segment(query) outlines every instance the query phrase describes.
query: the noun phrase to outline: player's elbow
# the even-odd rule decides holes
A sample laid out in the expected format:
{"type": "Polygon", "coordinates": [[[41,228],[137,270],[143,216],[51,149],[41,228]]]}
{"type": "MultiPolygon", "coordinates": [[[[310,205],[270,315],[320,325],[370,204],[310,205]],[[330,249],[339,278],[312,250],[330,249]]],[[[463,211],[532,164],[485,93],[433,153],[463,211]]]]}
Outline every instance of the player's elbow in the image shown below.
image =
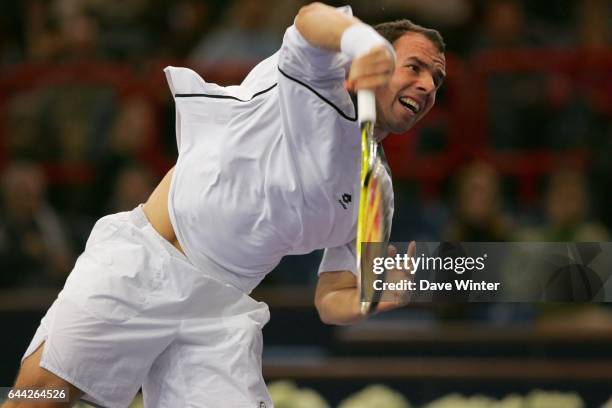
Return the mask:
{"type": "Polygon", "coordinates": [[[294,23],[299,32],[303,34],[308,31],[308,21],[312,20],[312,16],[321,10],[321,9],[327,7],[323,4],[318,2],[314,2],[301,7],[299,10],[294,23]]]}
{"type": "Polygon", "coordinates": [[[331,325],[343,326],[358,323],[361,319],[359,314],[352,310],[346,310],[347,308],[346,304],[343,305],[342,299],[340,299],[333,294],[330,296],[316,296],[314,301],[320,319],[324,324],[331,325]]]}
{"type": "Polygon", "coordinates": [[[355,323],[361,320],[361,314],[359,308],[359,296],[356,277],[349,271],[330,271],[320,273],[315,294],[314,303],[322,322],[329,325],[346,325],[355,323]]]}
{"type": "Polygon", "coordinates": [[[346,325],[350,323],[342,322],[343,321],[337,319],[333,312],[331,312],[327,309],[325,307],[321,307],[317,306],[317,309],[321,322],[327,325],[346,325]]]}
{"type": "Polygon", "coordinates": [[[325,306],[325,302],[321,298],[317,296],[315,299],[315,306],[317,310],[320,319],[322,323],[329,325],[338,325],[333,317],[333,313],[330,312],[329,308],[325,306]]]}
{"type": "Polygon", "coordinates": [[[322,3],[318,2],[315,2],[302,6],[299,10],[296,18],[296,22],[304,19],[305,16],[309,16],[311,13],[316,12],[321,10],[321,9],[327,7],[322,3]]]}

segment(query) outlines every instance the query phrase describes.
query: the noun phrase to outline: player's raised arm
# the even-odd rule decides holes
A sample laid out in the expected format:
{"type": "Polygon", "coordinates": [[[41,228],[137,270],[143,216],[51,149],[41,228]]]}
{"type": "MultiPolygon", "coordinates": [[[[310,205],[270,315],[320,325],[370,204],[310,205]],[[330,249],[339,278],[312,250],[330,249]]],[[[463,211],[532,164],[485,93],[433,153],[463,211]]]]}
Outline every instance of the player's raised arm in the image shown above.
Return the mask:
{"type": "Polygon", "coordinates": [[[303,37],[312,45],[334,51],[340,51],[342,35],[346,29],[352,25],[361,23],[359,19],[344,13],[332,7],[319,3],[312,3],[301,8],[298,13],[295,20],[295,26],[303,37]]]}
{"type": "Polygon", "coordinates": [[[395,57],[393,46],[371,27],[363,23],[358,19],[344,13],[338,9],[319,3],[313,3],[301,8],[295,20],[295,26],[307,42],[314,46],[336,52],[341,51],[353,61],[347,83],[347,88],[354,90],[364,88],[373,88],[384,85],[388,82],[394,69],[395,57]]]}

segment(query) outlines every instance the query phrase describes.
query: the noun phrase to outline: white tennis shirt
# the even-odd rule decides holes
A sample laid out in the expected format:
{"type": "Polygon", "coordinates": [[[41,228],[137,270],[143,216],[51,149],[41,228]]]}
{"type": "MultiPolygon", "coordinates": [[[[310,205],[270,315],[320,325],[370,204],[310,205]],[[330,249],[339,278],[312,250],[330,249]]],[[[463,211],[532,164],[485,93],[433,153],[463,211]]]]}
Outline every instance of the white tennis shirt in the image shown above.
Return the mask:
{"type": "Polygon", "coordinates": [[[179,153],[169,194],[169,213],[176,236],[188,259],[200,269],[248,293],[287,255],[308,253],[315,249],[326,248],[319,271],[356,270],[355,236],[359,197],[360,149],[360,134],[353,103],[343,85],[349,62],[346,56],[311,46],[292,25],[285,33],[281,50],[256,66],[239,86],[222,87],[205,81],[193,71],[185,68],[167,67],[165,71],[176,105],[176,130],[179,153]]]}

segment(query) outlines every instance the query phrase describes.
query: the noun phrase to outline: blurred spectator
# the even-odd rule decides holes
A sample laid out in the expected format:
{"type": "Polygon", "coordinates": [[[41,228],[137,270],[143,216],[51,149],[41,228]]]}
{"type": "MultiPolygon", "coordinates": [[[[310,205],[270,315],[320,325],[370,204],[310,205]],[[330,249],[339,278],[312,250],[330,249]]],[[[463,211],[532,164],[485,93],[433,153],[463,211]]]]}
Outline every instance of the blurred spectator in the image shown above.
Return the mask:
{"type": "Polygon", "coordinates": [[[151,51],[148,46],[151,35],[147,32],[145,22],[143,18],[146,11],[151,5],[151,0],[124,0],[120,3],[95,0],[54,0],[54,11],[63,23],[65,28],[64,33],[68,43],[68,48],[72,49],[74,54],[78,53],[91,56],[100,55],[113,59],[142,58],[146,53],[151,51]]]}
{"type": "MultiPolygon", "coordinates": [[[[489,77],[488,85],[489,91],[489,107],[491,136],[494,147],[501,149],[510,148],[514,149],[542,147],[546,139],[541,137],[542,133],[539,127],[542,122],[533,119],[542,113],[542,79],[539,75],[511,74],[494,74],[489,77]]],[[[485,51],[497,51],[538,45],[543,42],[534,31],[535,25],[528,24],[528,19],[523,4],[520,0],[494,0],[481,3],[483,7],[481,28],[475,35],[472,46],[472,52],[485,51]]],[[[505,54],[500,53],[496,58],[504,58],[505,54]]]]}
{"type": "MultiPolygon", "coordinates": [[[[209,32],[211,22],[216,10],[212,2],[205,2],[197,0],[182,0],[172,2],[162,15],[151,16],[158,24],[167,28],[161,32],[157,53],[159,56],[179,58],[186,58],[189,54],[196,46],[202,37],[209,32]]],[[[159,6],[157,10],[162,9],[159,6]]]]}
{"type": "Polygon", "coordinates": [[[610,234],[601,223],[589,221],[589,198],[586,179],[581,171],[570,169],[560,169],[551,176],[544,196],[545,214],[545,222],[543,226],[531,229],[524,229],[520,235],[523,240],[571,242],[592,241],[608,241],[610,234]]]}
{"type": "Polygon", "coordinates": [[[567,74],[551,73],[544,80],[544,92],[543,99],[529,109],[531,114],[529,118],[533,124],[530,134],[539,136],[545,143],[545,147],[560,149],[584,148],[596,145],[602,140],[605,130],[606,120],[595,113],[585,94],[585,87],[578,84],[567,74]]]}
{"type": "Polygon", "coordinates": [[[575,26],[577,42],[582,48],[604,50],[612,44],[612,25],[610,24],[612,20],[612,6],[609,0],[582,0],[575,3],[576,11],[576,26],[575,26]]]}
{"type": "MultiPolygon", "coordinates": [[[[606,97],[602,96],[606,89],[601,87],[609,76],[603,77],[600,65],[583,76],[596,80],[582,80],[580,84],[566,72],[561,72],[562,68],[551,63],[551,69],[522,72],[518,70],[490,75],[488,83],[490,100],[489,109],[493,146],[499,149],[536,149],[543,148],[566,149],[581,148],[601,139],[602,129],[599,113],[604,109],[597,108],[606,97]],[[598,86],[590,86],[595,81],[598,86]]],[[[569,43],[570,27],[559,24],[554,31],[541,19],[549,7],[539,7],[540,15],[528,16],[525,11],[524,3],[519,0],[494,0],[483,2],[483,28],[476,36],[473,46],[474,51],[488,50],[492,51],[550,46],[569,43]]],[[[609,44],[609,25],[600,21],[610,22],[610,3],[596,0],[574,2],[577,18],[577,29],[581,43],[590,48],[609,44]]],[[[520,55],[497,53],[496,59],[508,58],[508,63],[512,65],[520,55]]],[[[550,49],[538,58],[546,59],[550,49]]],[[[530,4],[532,11],[539,9],[530,4]]],[[[560,9],[558,4],[551,9],[560,9]]]]}
{"type": "Polygon", "coordinates": [[[27,163],[12,163],[5,170],[2,181],[2,202],[3,210],[0,219],[0,262],[2,266],[0,277],[0,286],[6,287],[17,286],[45,286],[61,284],[70,271],[73,260],[73,254],[67,240],[65,232],[57,212],[47,203],[45,196],[45,182],[43,174],[37,166],[27,163]]]}
{"type": "Polygon", "coordinates": [[[483,22],[481,31],[478,36],[475,45],[478,48],[483,48],[504,47],[529,44],[527,31],[526,30],[526,18],[524,11],[520,2],[516,0],[493,0],[484,2],[483,22]]]}
{"type": "Polygon", "coordinates": [[[546,41],[546,37],[541,31],[536,31],[536,27],[540,27],[540,24],[530,24],[524,8],[523,3],[519,0],[489,0],[483,2],[481,30],[475,33],[476,35],[473,45],[474,50],[501,48],[515,48],[521,46],[528,46],[539,45],[551,41],[546,41]]]}
{"type": "Polygon", "coordinates": [[[100,29],[98,19],[91,13],[82,12],[74,15],[68,16],[63,20],[61,29],[64,40],[64,59],[72,59],[76,60],[87,59],[92,59],[98,56],[100,52],[99,41],[99,35],[100,29]]]}
{"type": "Polygon", "coordinates": [[[142,167],[136,166],[128,166],[121,170],[118,175],[115,183],[113,193],[110,198],[107,212],[112,213],[123,211],[128,211],[145,202],[155,187],[155,180],[150,171],[142,167]]]}
{"type": "Polygon", "coordinates": [[[36,61],[52,61],[58,56],[61,51],[61,34],[59,31],[56,20],[52,19],[49,14],[49,7],[48,3],[41,1],[31,1],[22,3],[22,15],[19,17],[23,25],[24,47],[24,59],[36,61]]]}
{"type": "Polygon", "coordinates": [[[33,60],[47,62],[59,60],[76,60],[86,58],[90,59],[100,55],[99,38],[99,19],[87,8],[77,2],[70,2],[74,4],[70,8],[63,4],[69,2],[55,1],[48,2],[35,0],[25,4],[26,12],[25,19],[28,50],[28,57],[33,60]]]}
{"type": "Polygon", "coordinates": [[[108,143],[108,150],[114,155],[129,157],[136,157],[145,147],[149,143],[153,127],[155,123],[152,108],[149,101],[139,96],[135,96],[127,99],[120,104],[119,111],[111,128],[108,143]]]}
{"type": "Polygon", "coordinates": [[[96,164],[96,179],[92,186],[93,189],[91,195],[94,213],[99,214],[108,213],[106,206],[116,184],[122,169],[138,164],[142,161],[142,157],[150,142],[154,121],[152,108],[148,101],[139,97],[134,97],[123,101],[112,125],[104,151],[105,153],[96,164]]]}
{"type": "Polygon", "coordinates": [[[9,2],[5,1],[0,3],[0,67],[14,63],[19,62],[24,59],[26,44],[26,39],[24,27],[24,22],[22,17],[24,6],[22,2],[9,2]]]}
{"type": "Polygon", "coordinates": [[[29,159],[44,160],[62,159],[67,161],[74,160],[83,160],[101,155],[100,140],[104,140],[109,127],[108,122],[114,105],[114,96],[111,90],[105,87],[59,86],[55,87],[45,87],[19,92],[9,99],[7,104],[6,143],[10,155],[14,157],[25,157],[29,159]]]}
{"type": "Polygon", "coordinates": [[[6,105],[6,123],[4,124],[6,132],[6,138],[4,141],[8,154],[14,157],[26,157],[37,160],[46,157],[54,157],[57,144],[55,139],[55,135],[42,131],[47,122],[43,118],[43,113],[46,109],[46,99],[40,91],[17,93],[13,98],[9,99],[6,105]],[[47,137],[40,137],[44,132],[47,137]]]}
{"type": "Polygon", "coordinates": [[[33,1],[24,4],[25,12],[24,19],[27,51],[26,49],[26,57],[31,60],[42,62],[49,62],[58,60],[63,52],[64,44],[62,35],[58,20],[52,16],[49,10],[49,4],[41,1],[33,1]]]}
{"type": "Polygon", "coordinates": [[[481,162],[475,162],[468,165],[461,170],[456,181],[455,195],[456,199],[454,215],[450,222],[450,226],[446,234],[446,240],[453,241],[483,242],[496,241],[507,241],[512,239],[512,232],[509,220],[502,212],[502,200],[500,192],[500,183],[497,172],[491,165],[481,162]]]}
{"type": "MultiPolygon", "coordinates": [[[[603,138],[609,119],[606,115],[594,109],[596,97],[595,92],[600,92],[584,81],[579,82],[566,72],[541,70],[531,73],[508,73],[491,75],[489,83],[490,102],[489,107],[491,136],[494,148],[503,149],[553,149],[557,150],[586,148],[599,144],[603,138]]],[[[591,75],[601,75],[601,68],[599,68],[591,75]]],[[[605,83],[603,79],[597,82],[598,86],[605,83]]]]}
{"type": "Polygon", "coordinates": [[[282,32],[268,27],[269,10],[274,9],[270,0],[236,0],[229,8],[223,22],[213,31],[202,39],[190,55],[192,59],[208,63],[223,61],[239,61],[258,62],[276,52],[280,47],[282,40],[282,32]]]}

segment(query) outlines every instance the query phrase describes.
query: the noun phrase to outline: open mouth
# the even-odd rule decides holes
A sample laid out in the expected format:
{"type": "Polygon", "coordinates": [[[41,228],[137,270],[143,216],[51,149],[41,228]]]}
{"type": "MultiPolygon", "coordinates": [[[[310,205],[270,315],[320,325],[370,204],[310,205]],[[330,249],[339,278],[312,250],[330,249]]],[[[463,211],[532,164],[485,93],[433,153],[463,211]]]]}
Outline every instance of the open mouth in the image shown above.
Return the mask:
{"type": "Polygon", "coordinates": [[[399,100],[400,104],[411,111],[415,114],[419,112],[421,108],[419,103],[413,99],[409,97],[400,97],[399,100]]]}

